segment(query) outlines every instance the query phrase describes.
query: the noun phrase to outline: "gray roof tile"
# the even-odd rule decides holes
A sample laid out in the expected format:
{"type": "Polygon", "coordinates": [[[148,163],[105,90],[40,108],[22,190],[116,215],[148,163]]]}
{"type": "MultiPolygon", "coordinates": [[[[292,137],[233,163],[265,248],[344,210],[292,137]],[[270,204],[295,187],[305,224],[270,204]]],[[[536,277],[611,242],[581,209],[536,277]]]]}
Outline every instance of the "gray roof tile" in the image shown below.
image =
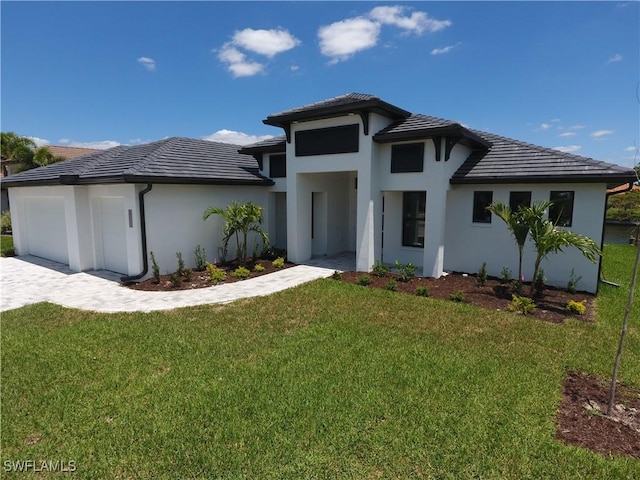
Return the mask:
{"type": "Polygon", "coordinates": [[[240,184],[271,185],[272,181],[259,174],[257,162],[253,157],[237,152],[241,146],[179,137],[172,137],[166,139],[138,146],[121,146],[86,156],[19,173],[5,178],[2,183],[6,186],[70,183],[141,183],[145,182],[162,183],[240,184]]]}

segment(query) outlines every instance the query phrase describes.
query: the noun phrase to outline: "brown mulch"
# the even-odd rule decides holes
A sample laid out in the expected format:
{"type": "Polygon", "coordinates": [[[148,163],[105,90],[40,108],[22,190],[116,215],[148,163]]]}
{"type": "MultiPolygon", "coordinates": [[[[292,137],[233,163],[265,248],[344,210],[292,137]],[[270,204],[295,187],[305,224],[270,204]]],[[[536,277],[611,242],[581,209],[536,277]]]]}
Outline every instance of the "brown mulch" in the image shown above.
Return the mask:
{"type": "Polygon", "coordinates": [[[630,388],[621,384],[616,384],[616,393],[611,416],[606,416],[610,390],[610,382],[584,374],[570,373],[564,384],[563,400],[558,410],[556,438],[570,444],[584,447],[604,455],[622,455],[640,459],[640,390],[630,388]]]}
{"type": "MultiPolygon", "coordinates": [[[[371,283],[366,288],[385,288],[391,279],[395,279],[397,291],[416,296],[417,287],[424,286],[429,289],[429,297],[448,300],[459,291],[463,292],[463,301],[474,305],[493,310],[507,311],[512,299],[511,289],[507,286],[501,284],[499,280],[494,278],[489,278],[484,286],[478,286],[474,275],[450,274],[437,279],[416,277],[408,282],[399,282],[397,275],[390,273],[383,277],[378,277],[369,272],[371,283]]],[[[583,292],[572,294],[564,290],[546,286],[541,295],[535,297],[536,308],[530,317],[554,323],[561,323],[567,318],[576,316],[569,313],[565,308],[569,300],[580,301],[586,300],[587,309],[585,315],[577,316],[581,321],[595,322],[595,295],[583,292]]],[[[359,278],[365,274],[361,272],[343,272],[342,280],[349,283],[358,284],[359,278]]],[[[526,295],[529,290],[529,284],[524,284],[522,288],[522,295],[526,295]]]]}
{"type": "MultiPolygon", "coordinates": [[[[136,284],[127,285],[128,288],[147,291],[170,291],[196,289],[210,287],[214,285],[209,279],[206,271],[192,271],[187,275],[182,277],[180,285],[174,286],[171,280],[171,274],[161,275],[159,284],[155,278],[152,278],[136,284]]],[[[248,261],[244,266],[251,271],[249,278],[253,278],[294,266],[291,262],[285,262],[283,268],[277,268],[273,266],[271,260],[248,261]],[[255,264],[259,264],[264,267],[264,271],[260,272],[254,272],[255,264]]],[[[217,264],[218,268],[222,269],[227,273],[225,281],[218,284],[227,283],[231,283],[242,280],[235,277],[231,274],[239,265],[237,262],[230,262],[223,264],[217,264]]]]}

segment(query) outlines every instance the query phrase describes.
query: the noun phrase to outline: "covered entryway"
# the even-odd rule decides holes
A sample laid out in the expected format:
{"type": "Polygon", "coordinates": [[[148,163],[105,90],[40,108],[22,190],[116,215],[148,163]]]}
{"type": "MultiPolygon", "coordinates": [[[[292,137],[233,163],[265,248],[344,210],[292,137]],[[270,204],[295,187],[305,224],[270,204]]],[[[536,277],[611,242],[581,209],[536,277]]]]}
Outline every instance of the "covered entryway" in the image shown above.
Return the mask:
{"type": "Polygon", "coordinates": [[[64,201],[64,197],[26,197],[24,201],[24,216],[26,224],[24,231],[27,235],[27,242],[28,254],[56,261],[65,264],[69,264],[69,258],[67,236],[67,230],[64,201]]]}
{"type": "Polygon", "coordinates": [[[96,259],[97,267],[124,274],[128,273],[128,267],[126,233],[126,220],[124,198],[120,197],[99,197],[94,199],[94,207],[96,231],[95,233],[96,249],[96,259]]]}

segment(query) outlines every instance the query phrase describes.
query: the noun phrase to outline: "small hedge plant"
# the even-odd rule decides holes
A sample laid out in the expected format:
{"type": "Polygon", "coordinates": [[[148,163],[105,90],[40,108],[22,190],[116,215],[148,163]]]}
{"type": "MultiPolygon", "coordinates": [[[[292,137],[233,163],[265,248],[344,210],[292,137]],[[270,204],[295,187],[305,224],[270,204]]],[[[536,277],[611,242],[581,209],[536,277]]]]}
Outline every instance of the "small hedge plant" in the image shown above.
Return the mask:
{"type": "Polygon", "coordinates": [[[524,296],[520,296],[513,294],[511,303],[508,306],[508,310],[514,312],[519,312],[525,315],[533,313],[536,307],[533,299],[524,296]]]}
{"type": "Polygon", "coordinates": [[[277,268],[279,269],[284,267],[284,259],[283,257],[279,257],[275,259],[272,262],[273,267],[277,268]]]}
{"type": "Polygon", "coordinates": [[[464,293],[462,290],[458,290],[456,293],[452,293],[449,298],[450,298],[451,301],[459,303],[464,301],[464,293]]]}
{"type": "Polygon", "coordinates": [[[358,284],[362,286],[368,286],[371,282],[371,278],[370,276],[365,274],[358,277],[358,284]]]}
{"type": "Polygon", "coordinates": [[[250,271],[245,267],[241,266],[237,268],[232,272],[232,276],[239,279],[245,279],[249,277],[250,275],[250,271]]]}
{"type": "Polygon", "coordinates": [[[332,274],[331,277],[332,279],[337,280],[342,280],[342,273],[339,271],[335,270],[332,274]]]}
{"type": "Polygon", "coordinates": [[[226,272],[215,265],[210,263],[206,265],[206,270],[210,281],[215,285],[219,283],[224,282],[226,278],[226,272]]]}
{"type": "Polygon", "coordinates": [[[377,259],[372,267],[372,273],[377,276],[380,277],[385,277],[389,272],[390,270],[391,269],[379,261],[377,259]]]}
{"type": "Polygon", "coordinates": [[[486,284],[488,277],[486,262],[484,262],[481,267],[476,276],[476,284],[479,286],[483,286],[486,284]]]}
{"type": "Polygon", "coordinates": [[[397,291],[397,281],[394,279],[390,279],[386,286],[385,285],[386,290],[391,291],[397,291]]]}
{"type": "Polygon", "coordinates": [[[398,279],[403,282],[408,282],[415,277],[416,268],[417,268],[414,264],[410,262],[406,264],[403,264],[396,260],[395,265],[398,272],[398,279]]]}
{"type": "Polygon", "coordinates": [[[416,295],[422,297],[429,297],[430,293],[429,288],[425,286],[420,286],[416,287],[416,295]]]}
{"type": "Polygon", "coordinates": [[[264,266],[260,264],[256,264],[253,269],[254,271],[255,272],[260,273],[265,271],[265,267],[264,266]]]}
{"type": "Polygon", "coordinates": [[[586,300],[579,301],[575,301],[571,300],[567,303],[566,309],[571,313],[579,315],[584,315],[586,312],[586,300]]]}

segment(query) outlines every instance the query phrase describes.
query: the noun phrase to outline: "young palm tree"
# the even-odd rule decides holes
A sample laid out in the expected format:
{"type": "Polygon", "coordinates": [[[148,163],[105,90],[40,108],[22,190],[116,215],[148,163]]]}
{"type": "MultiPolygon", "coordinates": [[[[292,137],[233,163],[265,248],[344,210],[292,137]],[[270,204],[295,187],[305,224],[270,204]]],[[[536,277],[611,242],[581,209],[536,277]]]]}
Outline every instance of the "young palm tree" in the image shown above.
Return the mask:
{"type": "Polygon", "coordinates": [[[514,238],[517,244],[519,253],[518,272],[518,280],[523,280],[522,269],[522,263],[524,246],[530,231],[530,224],[532,220],[538,217],[542,218],[545,211],[551,204],[551,202],[536,203],[531,207],[520,207],[514,212],[510,206],[498,201],[489,206],[487,209],[503,221],[507,226],[514,238]]]}
{"type": "MultiPolygon", "coordinates": [[[[564,247],[576,247],[589,261],[594,262],[602,253],[594,241],[588,237],[565,229],[560,229],[552,222],[539,216],[532,216],[529,220],[530,232],[530,236],[535,245],[536,251],[536,257],[534,268],[533,279],[537,278],[541,262],[548,254],[553,253],[562,252],[564,247]]],[[[535,287],[535,283],[532,280],[530,294],[533,294],[535,287]]]]}
{"type": "Polygon", "coordinates": [[[203,220],[214,214],[223,216],[226,222],[223,228],[223,238],[225,251],[231,237],[235,236],[236,240],[236,257],[240,262],[244,262],[247,257],[247,241],[248,233],[252,231],[257,233],[261,237],[264,244],[268,245],[268,235],[261,229],[262,213],[262,207],[250,202],[243,204],[235,202],[223,208],[211,206],[206,209],[203,215],[203,220]]]}
{"type": "Polygon", "coordinates": [[[11,160],[18,162],[19,166],[18,171],[34,168],[36,166],[33,162],[34,150],[36,146],[35,142],[29,138],[20,136],[12,132],[0,132],[0,140],[1,158],[11,160]]]}

